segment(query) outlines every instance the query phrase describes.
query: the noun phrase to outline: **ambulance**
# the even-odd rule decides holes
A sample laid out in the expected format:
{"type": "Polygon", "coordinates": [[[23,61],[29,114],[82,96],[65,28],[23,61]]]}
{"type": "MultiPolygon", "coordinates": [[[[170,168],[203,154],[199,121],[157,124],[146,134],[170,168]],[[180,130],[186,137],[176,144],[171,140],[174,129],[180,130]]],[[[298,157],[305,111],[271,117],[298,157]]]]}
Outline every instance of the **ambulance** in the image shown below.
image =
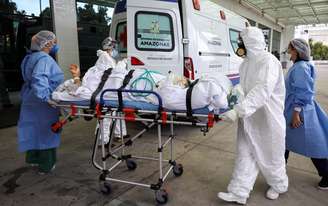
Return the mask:
{"type": "Polygon", "coordinates": [[[235,85],[239,80],[238,68],[243,60],[234,53],[238,47],[238,39],[240,31],[245,28],[247,20],[209,0],[121,0],[116,3],[112,19],[110,32],[110,36],[118,41],[118,48],[122,57],[128,57],[128,63],[130,68],[143,68],[160,71],[163,74],[170,72],[187,77],[192,80],[199,78],[203,74],[215,75],[219,73],[227,75],[235,85]]]}

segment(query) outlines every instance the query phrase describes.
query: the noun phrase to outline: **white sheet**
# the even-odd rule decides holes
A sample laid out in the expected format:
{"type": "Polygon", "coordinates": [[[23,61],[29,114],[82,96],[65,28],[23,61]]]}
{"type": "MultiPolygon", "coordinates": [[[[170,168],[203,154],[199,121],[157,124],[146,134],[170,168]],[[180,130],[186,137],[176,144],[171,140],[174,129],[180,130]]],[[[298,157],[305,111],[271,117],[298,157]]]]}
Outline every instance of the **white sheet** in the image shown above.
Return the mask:
{"type": "MultiPolygon", "coordinates": [[[[118,89],[123,83],[123,79],[128,74],[126,58],[116,64],[116,62],[107,53],[99,52],[100,56],[95,66],[91,67],[87,72],[83,78],[81,86],[74,85],[74,81],[72,79],[66,81],[55,90],[52,95],[53,100],[58,101],[76,101],[89,100],[101,81],[101,78],[105,70],[109,68],[113,68],[112,72],[105,84],[103,89],[118,89]]],[[[162,99],[164,108],[172,110],[186,110],[186,98],[187,88],[185,87],[186,79],[172,74],[165,76],[157,72],[148,71],[144,69],[136,69],[133,74],[133,76],[126,88],[127,89],[152,90],[158,93],[162,99]]],[[[231,92],[232,84],[226,76],[218,74],[216,77],[203,75],[193,89],[192,96],[192,108],[194,109],[203,108],[207,106],[210,111],[215,110],[224,109],[228,107],[227,95],[231,92]]],[[[156,97],[152,95],[139,95],[122,93],[125,100],[136,101],[141,101],[151,103],[157,105],[158,101],[156,97]]],[[[108,100],[117,100],[117,94],[115,93],[107,92],[104,97],[108,100]]]]}
{"type": "MultiPolygon", "coordinates": [[[[194,87],[192,92],[191,103],[193,109],[202,108],[207,106],[211,112],[213,110],[226,109],[228,106],[227,96],[230,91],[232,87],[232,83],[230,81],[226,76],[222,75],[217,75],[216,77],[208,76],[202,76],[194,87]]],[[[169,76],[160,84],[156,91],[162,98],[163,102],[163,107],[167,109],[174,110],[186,110],[186,97],[187,89],[180,85],[174,83],[174,79],[169,76]]]]}

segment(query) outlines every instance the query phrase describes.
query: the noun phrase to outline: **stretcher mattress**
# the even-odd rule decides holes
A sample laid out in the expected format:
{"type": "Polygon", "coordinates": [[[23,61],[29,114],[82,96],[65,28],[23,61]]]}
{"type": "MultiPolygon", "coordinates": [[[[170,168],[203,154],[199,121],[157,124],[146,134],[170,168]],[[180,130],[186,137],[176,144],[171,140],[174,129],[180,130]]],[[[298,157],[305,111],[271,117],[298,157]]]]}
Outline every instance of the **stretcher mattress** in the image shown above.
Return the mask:
{"type": "MultiPolygon", "coordinates": [[[[131,108],[140,110],[157,111],[158,109],[158,105],[156,105],[149,103],[138,101],[123,101],[124,107],[125,108],[131,108]]],[[[69,105],[73,104],[79,106],[89,106],[90,102],[89,100],[84,100],[86,101],[62,101],[58,104],[61,105],[69,105]]],[[[208,111],[210,110],[206,107],[203,108],[201,108],[193,109],[193,114],[208,114],[214,111],[208,111]]],[[[112,100],[105,100],[104,102],[104,106],[115,108],[116,108],[119,106],[118,101],[112,100]]],[[[185,112],[187,111],[176,110],[178,111],[167,110],[164,108],[165,111],[172,112],[185,112]]],[[[220,113],[222,112],[221,110],[220,113]]]]}

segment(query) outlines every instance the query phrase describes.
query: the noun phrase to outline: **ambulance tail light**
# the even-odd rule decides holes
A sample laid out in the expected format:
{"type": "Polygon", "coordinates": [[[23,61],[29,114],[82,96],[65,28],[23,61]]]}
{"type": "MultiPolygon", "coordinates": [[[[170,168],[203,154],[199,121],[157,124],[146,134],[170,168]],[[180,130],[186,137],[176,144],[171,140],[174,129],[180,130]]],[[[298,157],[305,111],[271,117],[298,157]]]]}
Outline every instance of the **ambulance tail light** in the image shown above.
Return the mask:
{"type": "Polygon", "coordinates": [[[200,11],[200,0],[193,0],[193,3],[194,9],[200,11]]]}
{"type": "Polygon", "coordinates": [[[133,57],[132,55],[131,60],[131,65],[136,66],[142,66],[145,64],[143,62],[136,57],[133,57]]]}
{"type": "Polygon", "coordinates": [[[185,57],[184,60],[184,75],[185,77],[190,79],[193,80],[194,80],[195,75],[194,74],[194,68],[192,58],[188,57],[185,57]]]}

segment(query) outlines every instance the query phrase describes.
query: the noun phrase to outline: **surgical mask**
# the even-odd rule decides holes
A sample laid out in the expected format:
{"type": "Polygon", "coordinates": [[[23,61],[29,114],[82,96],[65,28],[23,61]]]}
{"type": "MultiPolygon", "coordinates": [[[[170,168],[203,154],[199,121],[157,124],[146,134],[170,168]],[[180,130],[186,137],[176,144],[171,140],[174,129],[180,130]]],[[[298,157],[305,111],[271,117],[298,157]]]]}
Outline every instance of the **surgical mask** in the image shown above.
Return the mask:
{"type": "Polygon", "coordinates": [[[246,56],[246,49],[243,41],[240,37],[238,40],[238,47],[236,51],[236,55],[240,57],[242,57],[246,56]]]}
{"type": "Polygon", "coordinates": [[[287,53],[287,56],[288,60],[291,60],[291,54],[289,53],[287,53]]]}
{"type": "Polygon", "coordinates": [[[117,50],[118,49],[113,48],[115,49],[112,49],[111,54],[112,58],[117,59],[119,58],[119,54],[117,50]]]}
{"type": "Polygon", "coordinates": [[[51,49],[49,53],[51,56],[55,56],[59,50],[59,48],[60,48],[58,44],[55,44],[51,49]]]}

